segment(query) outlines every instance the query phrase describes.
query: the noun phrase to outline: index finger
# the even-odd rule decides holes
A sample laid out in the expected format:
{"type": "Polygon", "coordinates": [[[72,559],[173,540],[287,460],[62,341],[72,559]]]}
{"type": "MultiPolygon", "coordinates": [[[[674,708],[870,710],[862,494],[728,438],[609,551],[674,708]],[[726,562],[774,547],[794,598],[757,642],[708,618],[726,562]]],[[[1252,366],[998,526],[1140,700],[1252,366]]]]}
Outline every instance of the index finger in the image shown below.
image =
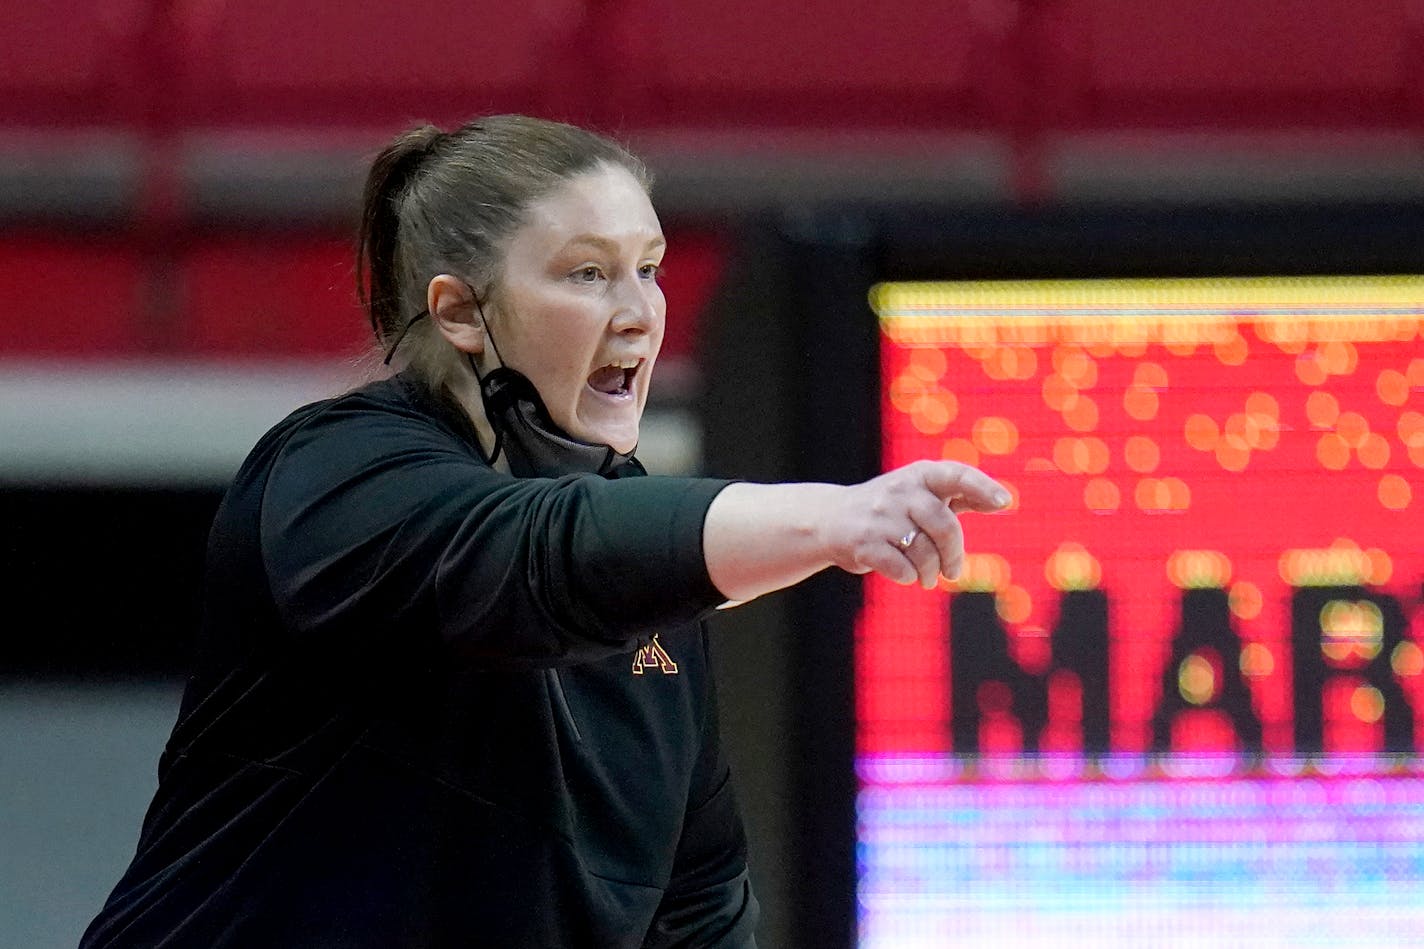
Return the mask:
{"type": "Polygon", "coordinates": [[[1010,503],[1010,494],[1005,487],[975,467],[953,461],[928,462],[923,472],[925,487],[946,503],[953,503],[956,509],[988,512],[1000,510],[1010,503]]]}

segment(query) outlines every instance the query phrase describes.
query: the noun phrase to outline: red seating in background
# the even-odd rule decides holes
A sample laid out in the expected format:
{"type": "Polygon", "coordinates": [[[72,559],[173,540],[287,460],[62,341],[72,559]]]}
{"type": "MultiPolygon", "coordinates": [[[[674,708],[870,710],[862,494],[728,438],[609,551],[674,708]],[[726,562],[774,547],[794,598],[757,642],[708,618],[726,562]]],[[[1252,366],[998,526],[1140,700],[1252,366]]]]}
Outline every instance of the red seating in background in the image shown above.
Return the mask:
{"type": "Polygon", "coordinates": [[[178,129],[225,127],[384,130],[424,116],[449,121],[494,109],[528,109],[630,130],[648,126],[881,128],[906,124],[933,130],[997,127],[1023,104],[1039,104],[1030,121],[1062,124],[1341,125],[1418,124],[1420,27],[1413,0],[1042,0],[906,0],[873,8],[846,0],[727,0],[712,5],[665,0],[531,0],[514,10],[496,0],[475,0],[455,8],[438,0],[377,0],[353,5],[257,0],[180,3],[170,0],[57,0],[7,6],[0,38],[0,128],[128,127],[149,120],[178,129]]]}
{"type": "Polygon", "coordinates": [[[1408,0],[1253,0],[1245,3],[1234,0],[1063,0],[1046,5],[1042,36],[1039,121],[1050,128],[1177,127],[1216,130],[1335,126],[1376,128],[1419,123],[1415,99],[1420,86],[1417,5],[1408,0]]]}
{"type": "Polygon", "coordinates": [[[338,235],[248,235],[206,237],[184,253],[181,261],[182,325],[174,346],[182,354],[227,357],[352,357],[364,352],[370,335],[363,313],[357,305],[353,273],[352,240],[338,235]]]}
{"type": "MultiPolygon", "coordinates": [[[[640,143],[660,174],[668,223],[715,220],[721,213],[833,200],[927,202],[1383,199],[1424,194],[1417,153],[1424,127],[1420,0],[908,0],[876,6],[842,0],[533,0],[513,8],[496,0],[376,0],[348,5],[284,0],[63,0],[11,3],[0,31],[0,224],[28,230],[0,237],[0,354],[146,353],[254,355],[340,355],[365,345],[365,328],[352,300],[346,237],[364,158],[395,130],[420,118],[447,124],[485,112],[515,110],[591,123],[640,143]],[[78,320],[78,300],[107,309],[78,320]],[[80,226],[93,238],[65,236],[80,226]]],[[[725,251],[714,233],[674,238],[666,282],[671,314],[667,353],[691,354],[693,317],[710,291],[725,251]]]]}
{"type": "Polygon", "coordinates": [[[142,351],[146,334],[143,319],[146,307],[143,258],[136,248],[119,240],[11,233],[0,238],[0,358],[31,357],[109,357],[142,351]]]}
{"type": "Polygon", "coordinates": [[[627,98],[618,119],[630,128],[648,124],[689,127],[746,126],[812,126],[843,131],[917,126],[937,130],[1000,125],[1013,108],[1015,61],[1009,45],[1016,27],[1016,5],[1005,0],[910,0],[876,6],[844,0],[741,0],[688,4],[665,0],[633,0],[609,5],[617,22],[614,51],[623,57],[609,68],[627,67],[617,79],[627,98]]]}
{"type": "Polygon", "coordinates": [[[454,5],[438,0],[372,0],[333,7],[276,0],[248,0],[181,6],[177,26],[186,85],[179,116],[188,126],[221,126],[392,129],[422,118],[448,122],[491,111],[533,110],[544,113],[565,111],[588,91],[567,69],[586,7],[583,0],[531,0],[514,8],[498,0],[480,0],[454,5]]]}
{"type": "Polygon", "coordinates": [[[167,0],[55,0],[6,6],[0,40],[0,127],[131,127],[151,108],[176,127],[386,128],[428,115],[447,121],[495,109],[531,109],[633,130],[646,125],[881,127],[907,123],[927,128],[992,127],[1026,99],[1043,104],[1033,118],[1053,124],[1391,124],[1419,118],[1419,28],[1413,0],[1174,0],[1055,0],[1027,5],[1005,0],[908,0],[875,8],[845,0],[729,0],[711,5],[664,0],[532,0],[516,9],[491,0],[452,6],[439,0],[381,0],[342,6],[272,0],[180,4],[167,0]]]}
{"type": "Polygon", "coordinates": [[[644,126],[771,125],[841,129],[852,123],[883,127],[906,122],[937,128],[984,127],[1002,120],[1014,96],[1016,6],[1007,0],[906,0],[874,10],[848,0],[730,0],[715,4],[687,4],[669,0],[533,0],[513,14],[507,4],[486,0],[453,8],[436,0],[380,0],[342,8],[340,16],[306,15],[283,0],[251,1],[180,6],[177,41],[183,53],[183,123],[199,126],[301,126],[309,129],[389,127],[428,116],[447,122],[483,112],[527,109],[630,131],[644,126]]]}
{"type": "Polygon", "coordinates": [[[135,122],[140,104],[134,78],[141,39],[153,5],[152,0],[45,0],[41,2],[6,2],[0,36],[0,122],[7,126],[50,130],[80,126],[120,127],[135,122]]]}

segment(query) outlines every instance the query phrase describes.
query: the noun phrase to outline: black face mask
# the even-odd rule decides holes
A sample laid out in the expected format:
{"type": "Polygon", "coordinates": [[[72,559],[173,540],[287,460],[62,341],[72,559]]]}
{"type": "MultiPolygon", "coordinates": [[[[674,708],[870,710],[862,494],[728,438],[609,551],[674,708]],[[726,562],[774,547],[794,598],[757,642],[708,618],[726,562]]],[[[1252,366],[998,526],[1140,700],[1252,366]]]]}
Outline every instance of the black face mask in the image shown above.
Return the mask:
{"type": "Polygon", "coordinates": [[[480,383],[481,397],[486,415],[496,435],[495,445],[488,460],[492,465],[503,451],[513,475],[555,477],[576,473],[593,473],[612,478],[646,473],[633,454],[617,452],[612,446],[579,441],[561,430],[553,421],[532,382],[519,371],[503,365],[482,376],[470,361],[480,383]]]}
{"type": "MultiPolygon", "coordinates": [[[[580,441],[562,430],[552,420],[535,386],[525,375],[506,365],[500,356],[477,296],[471,287],[471,293],[500,366],[482,376],[472,356],[467,359],[479,383],[481,399],[486,416],[495,434],[495,443],[487,459],[492,466],[503,452],[512,473],[518,477],[557,477],[569,474],[591,473],[610,478],[647,474],[632,452],[620,453],[611,446],[580,441]]],[[[409,320],[389,348],[383,362],[389,364],[399,343],[414,324],[429,315],[426,311],[409,320]]]]}

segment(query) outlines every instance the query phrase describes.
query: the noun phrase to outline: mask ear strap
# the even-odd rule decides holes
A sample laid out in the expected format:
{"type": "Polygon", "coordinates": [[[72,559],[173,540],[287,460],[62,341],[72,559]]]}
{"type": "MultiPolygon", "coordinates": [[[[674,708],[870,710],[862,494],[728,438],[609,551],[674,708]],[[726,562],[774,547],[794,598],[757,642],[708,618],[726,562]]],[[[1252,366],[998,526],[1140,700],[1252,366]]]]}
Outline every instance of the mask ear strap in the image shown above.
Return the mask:
{"type": "MultiPolygon", "coordinates": [[[[485,381],[486,377],[482,375],[472,354],[466,353],[467,360],[476,377],[480,392],[481,401],[495,438],[495,442],[487,461],[492,467],[500,455],[505,437],[504,428],[495,417],[485,391],[485,381]]],[[[467,284],[475,307],[480,316],[481,322],[496,358],[501,367],[505,364],[499,353],[478,295],[472,286],[467,284]]]]}
{"type": "Polygon", "coordinates": [[[404,325],[386,351],[383,361],[383,365],[389,366],[395,353],[397,348],[409,332],[412,326],[429,315],[429,310],[424,310],[411,319],[404,325]]]}
{"type": "Polygon", "coordinates": [[[481,401],[491,428],[494,432],[495,440],[493,447],[486,461],[489,465],[493,466],[503,447],[504,433],[503,427],[493,416],[488,398],[486,397],[483,380],[472,355],[467,354],[467,360],[479,383],[481,401]]]}

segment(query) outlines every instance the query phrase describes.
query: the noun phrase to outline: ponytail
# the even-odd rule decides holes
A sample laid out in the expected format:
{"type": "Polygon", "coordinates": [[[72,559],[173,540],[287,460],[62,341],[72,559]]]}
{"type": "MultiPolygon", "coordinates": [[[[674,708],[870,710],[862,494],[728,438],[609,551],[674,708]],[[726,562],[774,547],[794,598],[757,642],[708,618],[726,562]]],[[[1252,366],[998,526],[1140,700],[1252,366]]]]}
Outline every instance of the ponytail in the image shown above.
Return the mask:
{"type": "Polygon", "coordinates": [[[399,270],[401,207],[414,181],[416,172],[444,133],[432,125],[425,125],[406,131],[375,157],[364,186],[356,262],[357,293],[378,343],[402,332],[406,321],[402,314],[399,270]]]}

